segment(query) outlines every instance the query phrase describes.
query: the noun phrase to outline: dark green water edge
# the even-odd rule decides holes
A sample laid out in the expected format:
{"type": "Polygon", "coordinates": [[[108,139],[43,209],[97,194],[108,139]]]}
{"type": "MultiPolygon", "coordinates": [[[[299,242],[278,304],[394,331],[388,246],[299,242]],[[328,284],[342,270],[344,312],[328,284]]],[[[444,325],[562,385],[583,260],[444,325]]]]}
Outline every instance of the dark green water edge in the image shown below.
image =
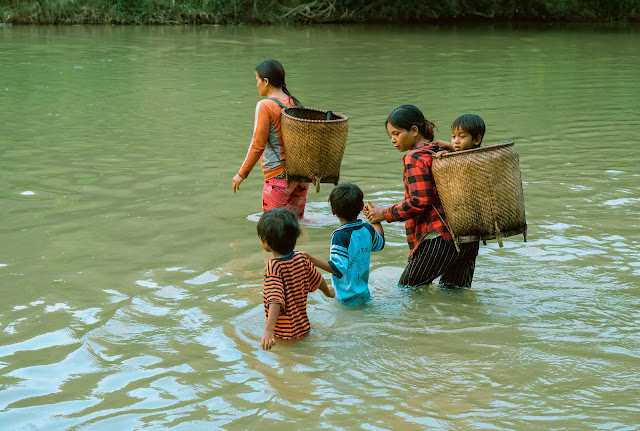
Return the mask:
{"type": "Polygon", "coordinates": [[[640,21],[640,0],[316,0],[312,1],[288,0],[32,0],[0,0],[0,22],[18,24],[279,24],[283,23],[306,24],[331,23],[423,23],[467,21],[534,21],[557,22],[595,22],[640,21]]]}

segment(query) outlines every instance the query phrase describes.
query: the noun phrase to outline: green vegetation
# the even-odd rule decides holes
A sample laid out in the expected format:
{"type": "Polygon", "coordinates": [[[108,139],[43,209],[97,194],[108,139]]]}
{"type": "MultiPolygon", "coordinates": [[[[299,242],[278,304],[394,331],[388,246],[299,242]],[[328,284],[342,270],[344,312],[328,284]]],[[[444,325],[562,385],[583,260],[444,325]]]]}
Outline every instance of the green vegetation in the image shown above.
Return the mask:
{"type": "Polygon", "coordinates": [[[640,21],[640,0],[340,0],[122,0],[0,0],[0,22],[27,24],[206,24],[277,23],[329,23],[382,22],[404,23],[431,22],[449,22],[454,20],[517,21],[529,20],[538,21],[640,21]]]}

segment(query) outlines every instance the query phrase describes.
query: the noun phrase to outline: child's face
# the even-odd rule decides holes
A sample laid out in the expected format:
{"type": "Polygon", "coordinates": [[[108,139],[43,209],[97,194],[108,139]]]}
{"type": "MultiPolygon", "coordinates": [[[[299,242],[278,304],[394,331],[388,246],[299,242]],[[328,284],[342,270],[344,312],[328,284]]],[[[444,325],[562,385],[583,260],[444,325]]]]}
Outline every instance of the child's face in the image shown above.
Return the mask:
{"type": "Polygon", "coordinates": [[[270,252],[272,251],[268,244],[261,239],[260,238],[260,243],[263,248],[266,252],[270,252]]]}
{"type": "Polygon", "coordinates": [[[397,128],[390,123],[388,123],[387,126],[388,132],[391,137],[391,142],[400,152],[404,152],[413,149],[413,148],[417,142],[417,138],[419,133],[416,126],[412,126],[412,130],[408,130],[397,128]]]}
{"type": "Polygon", "coordinates": [[[480,145],[482,138],[481,136],[474,138],[467,132],[461,128],[452,129],[451,143],[453,147],[456,152],[470,149],[475,148],[480,145]]]}

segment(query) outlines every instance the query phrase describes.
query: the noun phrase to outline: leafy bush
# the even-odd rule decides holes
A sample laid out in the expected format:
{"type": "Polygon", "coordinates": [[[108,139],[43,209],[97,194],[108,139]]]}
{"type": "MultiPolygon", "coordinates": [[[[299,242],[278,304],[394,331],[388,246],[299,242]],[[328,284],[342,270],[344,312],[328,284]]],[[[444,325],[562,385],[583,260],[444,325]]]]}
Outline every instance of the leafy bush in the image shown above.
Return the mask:
{"type": "Polygon", "coordinates": [[[496,20],[589,21],[636,21],[640,19],[640,0],[312,0],[129,0],[0,0],[0,22],[52,24],[93,23],[148,24],[179,24],[184,23],[213,24],[268,23],[296,22],[300,23],[349,22],[428,22],[467,19],[496,20]]]}

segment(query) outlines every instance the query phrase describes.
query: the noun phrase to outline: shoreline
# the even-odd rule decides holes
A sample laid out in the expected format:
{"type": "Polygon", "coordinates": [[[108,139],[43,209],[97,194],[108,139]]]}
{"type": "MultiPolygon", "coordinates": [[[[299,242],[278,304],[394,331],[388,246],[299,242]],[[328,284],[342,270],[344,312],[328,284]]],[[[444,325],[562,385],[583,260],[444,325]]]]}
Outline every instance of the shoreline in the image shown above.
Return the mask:
{"type": "Polygon", "coordinates": [[[438,0],[428,4],[416,3],[409,12],[404,0],[353,0],[347,3],[336,0],[316,0],[312,1],[288,0],[277,0],[266,5],[251,0],[219,0],[213,5],[197,0],[185,0],[178,2],[167,0],[38,0],[31,2],[9,0],[0,6],[0,25],[74,25],[78,24],[111,25],[249,25],[300,24],[305,25],[328,24],[408,24],[533,23],[625,23],[640,22],[640,0],[606,3],[587,0],[576,0],[569,2],[558,0],[532,0],[514,5],[510,0],[492,0],[467,8],[463,2],[451,0],[438,0]]]}

